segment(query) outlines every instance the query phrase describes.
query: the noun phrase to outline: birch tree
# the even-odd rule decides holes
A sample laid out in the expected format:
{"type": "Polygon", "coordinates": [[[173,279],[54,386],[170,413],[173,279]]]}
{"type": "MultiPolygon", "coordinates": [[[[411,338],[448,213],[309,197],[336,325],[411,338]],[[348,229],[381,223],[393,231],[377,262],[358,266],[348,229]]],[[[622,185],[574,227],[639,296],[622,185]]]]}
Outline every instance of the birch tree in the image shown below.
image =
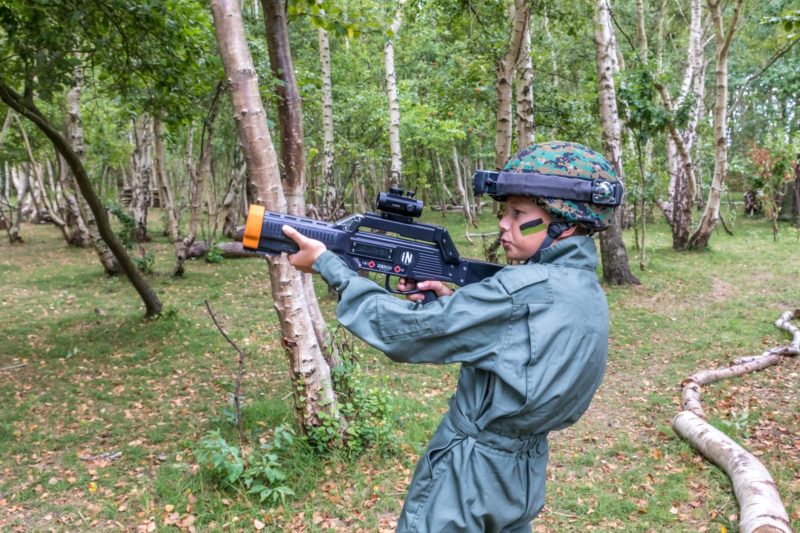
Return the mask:
{"type": "Polygon", "coordinates": [[[153,123],[151,115],[147,113],[142,113],[132,122],[131,135],[131,141],[134,147],[131,158],[132,176],[132,185],[130,211],[135,224],[134,239],[139,242],[144,242],[149,240],[147,229],[147,218],[151,201],[151,187],[153,179],[153,123]]]}
{"type": "Polygon", "coordinates": [[[335,211],[338,200],[338,195],[333,173],[334,167],[334,131],[330,51],[327,29],[318,28],[318,40],[322,81],[322,118],[323,140],[322,180],[324,188],[322,212],[325,219],[330,220],[335,217],[335,211]]]}
{"type": "MultiPolygon", "coordinates": [[[[510,158],[511,154],[513,125],[512,120],[512,82],[516,68],[523,60],[523,52],[525,48],[525,43],[529,42],[528,29],[530,18],[530,8],[528,0],[515,0],[513,4],[509,5],[509,18],[511,22],[511,30],[508,48],[505,55],[498,61],[495,67],[496,77],[496,117],[495,140],[495,165],[496,169],[502,169],[510,158]]],[[[532,126],[529,133],[532,137],[532,126]]]]}
{"type": "MultiPolygon", "coordinates": [[[[97,221],[94,214],[81,195],[76,195],[75,204],[77,215],[85,225],[83,230],[88,244],[94,249],[107,275],[115,275],[120,273],[120,265],[105,242],[101,237],[97,227],[97,221]]],[[[85,143],[80,111],[81,93],[83,81],[83,72],[81,68],[77,68],[73,71],[74,83],[67,97],[67,133],[69,142],[78,158],[83,162],[85,154],[85,143]]],[[[70,183],[74,183],[75,177],[69,174],[70,183]]]]}
{"type": "MultiPolygon", "coordinates": [[[[306,162],[302,113],[302,104],[296,82],[289,38],[287,9],[285,0],[262,0],[272,75],[279,81],[273,86],[278,99],[278,109],[281,155],[283,166],[283,187],[287,200],[288,213],[299,216],[306,216],[305,194],[306,190],[306,162]]],[[[319,345],[325,355],[325,341],[326,331],[325,322],[313,286],[313,280],[311,274],[301,274],[307,307],[319,345]]]]}
{"type": "Polygon", "coordinates": [[[703,101],[705,81],[705,68],[702,23],[702,0],[691,0],[690,13],[690,32],[686,66],[678,100],[674,105],[665,85],[659,81],[656,86],[665,108],[672,117],[678,109],[684,106],[687,99],[691,99],[692,109],[688,123],[682,132],[672,121],[668,126],[668,134],[666,138],[666,152],[669,172],[668,201],[658,202],[672,231],[673,248],[681,250],[687,247],[692,230],[692,217],[695,192],[697,185],[697,164],[692,157],[692,150],[697,141],[697,127],[704,110],[703,101]]]}
{"type": "Polygon", "coordinates": [[[724,25],[721,0],[706,0],[714,32],[716,64],[715,69],[715,102],[713,114],[715,149],[715,159],[714,172],[705,208],[698,227],[689,239],[688,247],[694,249],[703,249],[707,247],[712,233],[719,219],[720,207],[724,182],[727,176],[728,158],[727,133],[728,64],[729,51],[741,10],[743,0],[736,0],[726,29],[724,25]]]}
{"type": "MultiPolygon", "coordinates": [[[[246,41],[244,26],[238,0],[212,0],[211,6],[218,45],[224,68],[230,84],[234,116],[247,166],[248,182],[254,203],[264,206],[273,211],[286,212],[287,203],[281,184],[277,154],[273,145],[259,91],[258,79],[246,41]]],[[[288,360],[296,410],[303,429],[321,424],[321,413],[334,420],[340,419],[331,381],[330,369],[326,362],[312,325],[300,275],[288,262],[285,256],[268,258],[271,288],[275,309],[278,314],[283,346],[288,360]]]]}
{"type": "Polygon", "coordinates": [[[518,149],[522,149],[533,144],[535,129],[533,95],[533,67],[531,53],[530,20],[530,13],[528,13],[528,22],[525,26],[521,44],[519,63],[516,68],[515,86],[517,130],[517,143],[518,149]]]}
{"type": "MultiPolygon", "coordinates": [[[[615,63],[617,54],[610,13],[610,0],[596,0],[595,27],[596,66],[597,72],[599,105],[603,134],[603,144],[605,153],[616,172],[619,180],[623,181],[621,143],[621,128],[617,108],[614,84],[615,63]]],[[[619,222],[620,216],[618,208],[614,215],[614,219],[607,230],[600,234],[601,255],[604,279],[610,283],[619,284],[639,284],[639,280],[634,276],[630,270],[626,248],[621,236],[619,222]]]]}
{"type": "Polygon", "coordinates": [[[406,0],[398,0],[394,19],[389,28],[389,37],[384,46],[385,79],[387,96],[388,97],[390,122],[389,127],[389,139],[391,155],[391,164],[389,182],[389,187],[400,187],[402,183],[403,166],[400,139],[400,113],[397,89],[397,79],[394,62],[394,43],[402,25],[402,10],[406,0]]]}

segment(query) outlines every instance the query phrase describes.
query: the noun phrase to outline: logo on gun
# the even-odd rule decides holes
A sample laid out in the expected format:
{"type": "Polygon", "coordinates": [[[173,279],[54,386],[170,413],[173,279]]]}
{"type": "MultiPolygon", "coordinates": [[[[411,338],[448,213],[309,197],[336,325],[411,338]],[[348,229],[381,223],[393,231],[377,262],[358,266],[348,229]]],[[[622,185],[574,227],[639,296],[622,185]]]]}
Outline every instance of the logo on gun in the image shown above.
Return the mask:
{"type": "Polygon", "coordinates": [[[409,265],[413,262],[414,258],[414,254],[410,251],[406,251],[402,253],[400,258],[400,262],[405,265],[409,265]]]}

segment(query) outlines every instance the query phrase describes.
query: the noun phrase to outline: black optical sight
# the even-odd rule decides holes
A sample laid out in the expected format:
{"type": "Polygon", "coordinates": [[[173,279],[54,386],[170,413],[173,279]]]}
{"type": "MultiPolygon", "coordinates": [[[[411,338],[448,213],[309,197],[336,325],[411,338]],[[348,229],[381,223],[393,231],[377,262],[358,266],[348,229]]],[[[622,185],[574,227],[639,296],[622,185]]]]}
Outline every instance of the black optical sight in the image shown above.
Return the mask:
{"type": "Polygon", "coordinates": [[[415,193],[411,190],[406,193],[400,188],[391,187],[388,192],[380,192],[376,200],[376,208],[384,218],[408,222],[421,215],[423,208],[423,202],[414,198],[415,193]]]}

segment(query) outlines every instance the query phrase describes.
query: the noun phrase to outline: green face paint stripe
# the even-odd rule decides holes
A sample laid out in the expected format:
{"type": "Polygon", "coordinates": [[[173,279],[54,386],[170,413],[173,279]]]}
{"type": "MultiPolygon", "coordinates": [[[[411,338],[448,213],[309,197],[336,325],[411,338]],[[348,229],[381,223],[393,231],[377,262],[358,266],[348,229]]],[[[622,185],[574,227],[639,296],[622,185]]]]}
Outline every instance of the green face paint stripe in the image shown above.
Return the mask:
{"type": "Polygon", "coordinates": [[[527,236],[543,231],[547,228],[547,224],[544,223],[542,219],[535,219],[528,222],[524,223],[520,225],[520,231],[523,236],[527,236]]]}

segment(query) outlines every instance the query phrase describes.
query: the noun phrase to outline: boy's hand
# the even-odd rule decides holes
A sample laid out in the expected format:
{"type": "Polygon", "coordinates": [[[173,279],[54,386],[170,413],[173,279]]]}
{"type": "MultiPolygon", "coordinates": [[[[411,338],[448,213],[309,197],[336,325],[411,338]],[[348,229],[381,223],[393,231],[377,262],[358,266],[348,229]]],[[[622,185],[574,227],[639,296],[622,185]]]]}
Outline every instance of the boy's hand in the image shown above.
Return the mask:
{"type": "Polygon", "coordinates": [[[299,251],[288,256],[289,263],[302,272],[307,273],[313,273],[312,266],[320,255],[327,250],[325,244],[317,240],[311,239],[304,236],[293,228],[285,224],[282,228],[284,234],[291,238],[299,247],[299,251]]]}
{"type": "MultiPolygon", "coordinates": [[[[433,291],[437,297],[452,295],[454,291],[440,281],[422,281],[418,282],[414,280],[402,278],[398,281],[397,289],[401,291],[415,290],[426,291],[433,291]]],[[[406,295],[406,298],[414,302],[422,300],[425,296],[421,293],[416,293],[414,294],[406,295]]]]}

